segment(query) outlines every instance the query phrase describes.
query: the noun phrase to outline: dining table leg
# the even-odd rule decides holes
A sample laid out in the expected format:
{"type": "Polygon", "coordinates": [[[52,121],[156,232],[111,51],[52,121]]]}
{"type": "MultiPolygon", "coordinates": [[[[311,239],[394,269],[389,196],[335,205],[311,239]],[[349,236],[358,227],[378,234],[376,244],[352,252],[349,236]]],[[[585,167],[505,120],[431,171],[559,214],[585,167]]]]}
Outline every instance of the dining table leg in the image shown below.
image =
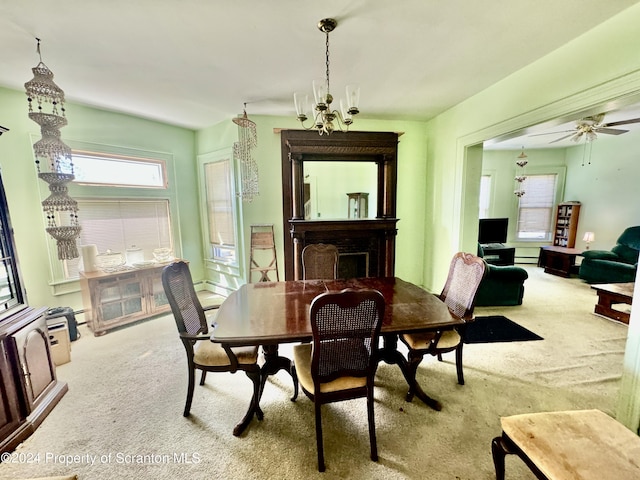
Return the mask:
{"type": "MultiPolygon", "coordinates": [[[[406,381],[409,386],[409,391],[428,406],[437,411],[442,409],[441,403],[437,400],[429,396],[421,387],[414,376],[409,373],[409,366],[407,361],[397,348],[398,342],[398,338],[397,334],[383,334],[383,346],[379,351],[379,359],[388,364],[397,364],[401,370],[406,381]]],[[[407,401],[411,401],[408,397],[407,401]]]]}
{"type": "Polygon", "coordinates": [[[264,415],[260,407],[259,402],[261,390],[261,373],[259,369],[254,371],[248,371],[247,376],[253,381],[254,389],[250,406],[242,420],[234,427],[233,434],[235,436],[239,436],[243,433],[250,423],[254,415],[260,420],[262,420],[264,415]]]}
{"type": "Polygon", "coordinates": [[[278,344],[270,344],[266,345],[263,345],[264,364],[261,368],[261,383],[259,395],[261,399],[262,392],[268,376],[276,374],[278,371],[283,370],[287,371],[291,376],[293,381],[294,391],[291,401],[296,401],[298,394],[298,384],[296,371],[290,359],[279,355],[278,351],[279,347],[278,344]]]}
{"type": "Polygon", "coordinates": [[[298,394],[298,384],[296,372],[291,360],[278,354],[278,344],[263,345],[264,363],[258,372],[246,373],[253,379],[252,375],[259,375],[259,382],[254,383],[255,386],[250,406],[247,412],[241,421],[234,427],[233,436],[239,436],[243,433],[250,423],[254,415],[261,421],[264,415],[259,404],[266,381],[268,376],[276,374],[279,370],[285,370],[292,376],[294,391],[291,401],[296,401],[298,394]]]}

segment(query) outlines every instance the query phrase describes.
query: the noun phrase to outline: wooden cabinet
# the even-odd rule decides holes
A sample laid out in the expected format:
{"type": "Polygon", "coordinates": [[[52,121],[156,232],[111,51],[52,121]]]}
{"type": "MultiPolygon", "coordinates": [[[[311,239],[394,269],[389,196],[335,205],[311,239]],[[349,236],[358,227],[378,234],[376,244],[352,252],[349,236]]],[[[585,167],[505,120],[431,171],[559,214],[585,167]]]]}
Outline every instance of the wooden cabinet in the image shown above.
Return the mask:
{"type": "Polygon", "coordinates": [[[35,309],[27,305],[15,249],[15,245],[3,183],[0,176],[0,436],[0,453],[11,451],[31,434],[35,430],[68,390],[66,383],[57,381],[49,345],[49,335],[44,314],[46,308],[35,309]]]}
{"type": "Polygon", "coordinates": [[[44,316],[45,308],[37,309],[27,307],[3,322],[0,337],[0,451],[4,452],[12,450],[35,430],[67,391],[66,383],[57,381],[54,364],[51,355],[49,344],[49,336],[44,316]]]}
{"type": "Polygon", "coordinates": [[[557,205],[556,211],[555,226],[553,235],[553,246],[570,248],[574,248],[575,244],[580,208],[580,202],[565,202],[557,205]]]}
{"type": "Polygon", "coordinates": [[[147,267],[110,273],[100,272],[81,273],[80,278],[85,316],[88,326],[96,336],[101,335],[114,328],[169,311],[170,308],[162,286],[161,273],[165,265],[155,265],[147,267]]]}

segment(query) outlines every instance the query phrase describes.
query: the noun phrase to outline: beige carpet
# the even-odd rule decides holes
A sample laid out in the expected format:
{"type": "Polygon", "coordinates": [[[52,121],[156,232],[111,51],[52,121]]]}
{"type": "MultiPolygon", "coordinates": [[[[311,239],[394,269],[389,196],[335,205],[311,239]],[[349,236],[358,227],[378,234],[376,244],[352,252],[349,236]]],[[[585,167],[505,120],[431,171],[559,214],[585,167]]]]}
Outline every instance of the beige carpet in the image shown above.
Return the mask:
{"type": "MultiPolygon", "coordinates": [[[[427,357],[417,373],[424,389],[443,403],[443,410],[437,413],[418,401],[405,403],[406,385],[397,367],[380,364],[375,395],[379,463],[369,461],[365,402],[356,400],[323,407],[327,472],[317,473],[313,405],[303,394],[294,404],[288,399],[292,392],[291,379],[282,372],[267,383],[261,405],[265,414],[264,422],[255,421],[241,438],[232,437],[232,428],[244,413],[251,395],[251,382],[242,374],[210,374],[205,387],[196,386],[191,418],[182,417],[186,388],[186,359],[171,316],[164,316],[96,338],[81,325],[82,338],[72,344],[72,362],[58,368],[58,377],[68,383],[70,390],[38,430],[15,451],[35,463],[0,463],[0,478],[9,479],[77,473],[80,480],[144,479],[300,479],[315,478],[484,480],[495,478],[490,451],[490,440],[500,433],[499,416],[547,410],[598,408],[613,415],[619,386],[627,327],[592,314],[596,293],[578,279],[564,279],[542,273],[537,267],[530,267],[523,307],[477,308],[476,315],[502,314],[543,337],[543,341],[465,345],[464,356],[466,386],[457,386],[452,354],[443,363],[427,357]]],[[[507,458],[507,479],[534,479],[517,458],[507,458]]],[[[287,354],[291,346],[282,346],[281,351],[287,354]]]]}

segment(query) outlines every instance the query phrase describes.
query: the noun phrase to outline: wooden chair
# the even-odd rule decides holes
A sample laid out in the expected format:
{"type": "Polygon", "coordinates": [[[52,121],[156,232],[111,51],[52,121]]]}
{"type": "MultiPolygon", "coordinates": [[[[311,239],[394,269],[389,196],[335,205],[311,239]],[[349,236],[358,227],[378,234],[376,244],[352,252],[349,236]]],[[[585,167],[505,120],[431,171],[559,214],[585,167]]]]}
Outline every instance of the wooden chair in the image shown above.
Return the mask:
{"type": "Polygon", "coordinates": [[[502,435],[492,440],[492,452],[497,480],[505,480],[505,454],[517,454],[527,465],[538,479],[545,480],[603,480],[640,479],[640,436],[600,410],[580,410],[574,411],[544,412],[501,417],[502,435]]]}
{"type": "Polygon", "coordinates": [[[318,470],[322,472],[325,468],[322,432],[321,404],[363,397],[367,397],[368,420],[371,451],[370,455],[372,460],[377,461],[378,457],[375,430],[373,393],[374,389],[374,378],[378,363],[377,346],[385,308],[385,302],[381,293],[374,290],[356,290],[348,289],[338,293],[324,293],[314,299],[310,307],[310,317],[313,335],[313,343],[294,346],[294,361],[299,382],[305,394],[314,401],[318,463],[318,470]]]}
{"type": "MultiPolygon", "coordinates": [[[[188,391],[183,416],[189,416],[193,397],[195,381],[195,369],[202,370],[200,385],[204,385],[207,372],[227,372],[234,373],[239,370],[244,371],[254,384],[254,399],[259,399],[260,385],[260,368],[257,363],[258,355],[258,347],[238,347],[232,348],[212,342],[208,333],[207,318],[194,289],[191,275],[187,264],[181,260],[166,266],[163,270],[162,275],[163,286],[167,297],[183,344],[187,353],[188,367],[188,391]]],[[[258,405],[254,407],[258,418],[262,420],[262,413],[258,405]]],[[[239,434],[237,425],[233,435],[239,434]]],[[[214,306],[207,309],[219,308],[214,306]]]]}
{"type": "Polygon", "coordinates": [[[338,258],[339,254],[336,246],[331,244],[323,244],[312,244],[305,246],[302,252],[303,280],[320,279],[337,279],[338,258]]]}
{"type": "MultiPolygon", "coordinates": [[[[468,322],[473,321],[474,302],[478,288],[485,274],[486,265],[483,259],[468,253],[459,252],[455,254],[451,262],[448,277],[439,298],[447,305],[451,314],[468,322]]],[[[464,326],[453,330],[404,334],[399,337],[405,343],[409,349],[408,355],[409,365],[408,371],[412,378],[411,384],[415,384],[415,380],[417,369],[425,354],[436,355],[441,362],[443,353],[455,351],[458,383],[464,385],[462,357],[464,326]]],[[[411,386],[406,399],[411,402],[415,393],[411,386]]]]}

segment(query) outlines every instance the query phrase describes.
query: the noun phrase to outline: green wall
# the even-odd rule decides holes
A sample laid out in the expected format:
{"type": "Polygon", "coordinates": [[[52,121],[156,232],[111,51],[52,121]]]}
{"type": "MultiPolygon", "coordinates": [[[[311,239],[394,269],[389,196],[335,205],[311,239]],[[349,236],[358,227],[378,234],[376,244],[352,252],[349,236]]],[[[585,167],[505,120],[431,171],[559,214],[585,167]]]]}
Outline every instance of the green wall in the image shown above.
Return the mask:
{"type": "Polygon", "coordinates": [[[589,248],[610,250],[615,244],[617,239],[626,227],[640,225],[640,190],[637,183],[640,178],[640,131],[632,131],[625,134],[613,137],[600,134],[592,146],[591,164],[587,160],[583,167],[583,146],[578,146],[567,149],[567,171],[566,196],[575,198],[582,201],[578,235],[580,248],[585,247],[582,238],[585,231],[595,232],[595,240],[589,248]]]}
{"type": "MultiPolygon", "coordinates": [[[[78,281],[68,284],[52,285],[51,263],[58,260],[49,258],[47,248],[48,237],[44,229],[45,220],[40,203],[39,190],[48,195],[47,185],[38,179],[32,151],[32,143],[40,138],[39,126],[28,118],[28,107],[24,92],[0,88],[0,125],[11,129],[0,137],[0,164],[17,245],[17,253],[29,303],[34,306],[70,306],[75,309],[82,309],[78,281]]],[[[196,183],[195,158],[195,132],[189,130],[135,117],[75,104],[66,103],[68,125],[61,130],[61,139],[71,146],[75,144],[91,144],[110,149],[124,149],[145,152],[158,152],[169,159],[167,166],[170,188],[156,196],[170,198],[176,244],[179,249],[176,253],[191,261],[194,279],[203,279],[202,253],[197,192],[192,186],[196,183]]]]}

